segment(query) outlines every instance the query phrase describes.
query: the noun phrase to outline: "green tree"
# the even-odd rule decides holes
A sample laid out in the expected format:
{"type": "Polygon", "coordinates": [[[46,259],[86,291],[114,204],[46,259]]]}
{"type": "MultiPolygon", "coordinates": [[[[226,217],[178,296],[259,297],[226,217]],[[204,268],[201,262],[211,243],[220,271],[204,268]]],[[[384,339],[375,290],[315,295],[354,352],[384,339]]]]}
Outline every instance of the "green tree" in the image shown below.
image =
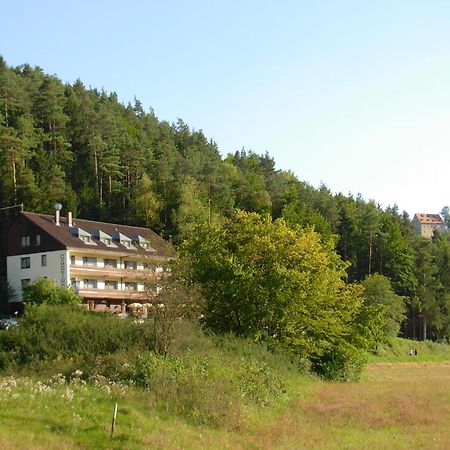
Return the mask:
{"type": "Polygon", "coordinates": [[[154,190],[154,186],[148,175],[145,172],[137,183],[133,190],[133,193],[130,204],[130,212],[134,220],[139,224],[148,227],[153,226],[157,221],[160,208],[160,203],[154,190]]]}
{"type": "Polygon", "coordinates": [[[365,279],[362,284],[364,288],[364,300],[367,305],[383,305],[385,322],[384,327],[384,332],[387,337],[394,337],[398,335],[401,323],[406,319],[405,313],[406,309],[404,299],[393,291],[389,279],[382,275],[376,274],[372,274],[365,279]]]}
{"type": "Polygon", "coordinates": [[[194,178],[188,176],[184,179],[180,189],[180,203],[177,210],[174,213],[174,222],[178,230],[180,239],[184,239],[190,236],[197,225],[211,222],[210,210],[201,197],[200,190],[198,184],[194,178]]]}
{"type": "MultiPolygon", "coordinates": [[[[439,287],[437,275],[438,269],[436,265],[433,253],[433,242],[419,237],[416,241],[416,257],[415,261],[416,265],[416,275],[418,283],[414,298],[412,300],[412,312],[420,319],[422,331],[421,335],[422,339],[427,340],[429,325],[435,320],[438,313],[437,291],[439,287]]],[[[415,332],[414,328],[414,337],[416,337],[415,332]]]]}
{"type": "Polygon", "coordinates": [[[362,329],[358,327],[357,318],[363,304],[360,287],[345,284],[345,265],[334,251],[331,243],[322,243],[318,234],[311,229],[289,228],[282,219],[272,222],[271,217],[238,211],[236,216],[227,221],[223,227],[206,225],[197,227],[190,240],[182,246],[182,254],[192,262],[193,280],[201,284],[205,297],[205,323],[214,330],[222,332],[234,332],[241,335],[278,340],[299,357],[310,357],[319,373],[338,378],[348,369],[349,358],[353,360],[360,354],[354,343],[359,341],[355,338],[362,329]],[[325,368],[330,356],[336,369],[329,373],[325,368]],[[341,358],[333,359],[338,353],[341,358]]]}

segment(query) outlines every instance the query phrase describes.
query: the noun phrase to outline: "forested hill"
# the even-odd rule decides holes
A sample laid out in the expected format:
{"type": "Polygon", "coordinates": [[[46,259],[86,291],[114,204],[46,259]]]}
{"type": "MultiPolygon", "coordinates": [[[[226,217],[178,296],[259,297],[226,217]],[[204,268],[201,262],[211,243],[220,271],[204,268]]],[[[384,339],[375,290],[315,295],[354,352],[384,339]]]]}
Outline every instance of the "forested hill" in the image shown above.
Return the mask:
{"type": "MultiPolygon", "coordinates": [[[[52,213],[54,201],[62,202],[65,211],[72,211],[77,217],[147,226],[177,242],[189,235],[195,224],[207,221],[217,221],[239,209],[282,217],[291,225],[312,225],[326,240],[335,239],[337,252],[350,264],[348,269],[349,281],[362,280],[372,273],[382,274],[390,280],[395,291],[408,300],[409,320],[404,330],[406,334],[419,336],[419,319],[425,317],[431,333],[438,337],[448,328],[447,300],[450,292],[450,273],[446,263],[450,258],[450,246],[446,237],[437,238],[434,242],[426,242],[414,236],[408,216],[399,213],[395,207],[383,210],[374,203],[340,194],[333,196],[325,186],[316,189],[301,181],[290,172],[276,170],[273,158],[243,150],[221,157],[216,144],[201,132],[193,130],[180,119],[173,124],[158,120],[153,111],[145,112],[139,101],[126,105],[119,103],[116,94],[86,88],[80,80],[72,84],[63,84],[56,76],[45,74],[42,69],[25,65],[10,68],[0,56],[0,207],[23,203],[27,211],[52,213]]],[[[2,232],[10,215],[2,211],[0,217],[2,232]]],[[[2,257],[1,275],[6,271],[2,257]]]]}

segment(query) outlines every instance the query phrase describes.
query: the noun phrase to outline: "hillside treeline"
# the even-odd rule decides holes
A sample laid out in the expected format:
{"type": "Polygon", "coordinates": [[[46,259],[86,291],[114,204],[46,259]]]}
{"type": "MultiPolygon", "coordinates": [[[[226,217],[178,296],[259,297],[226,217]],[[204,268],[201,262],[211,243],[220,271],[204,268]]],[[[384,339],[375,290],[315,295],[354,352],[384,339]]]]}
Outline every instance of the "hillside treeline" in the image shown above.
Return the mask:
{"type": "MultiPolygon", "coordinates": [[[[66,212],[71,211],[78,217],[151,227],[177,244],[189,237],[197,224],[219,224],[238,210],[284,219],[288,226],[314,227],[324,242],[333,242],[337,253],[347,263],[347,282],[360,282],[372,277],[372,301],[381,292],[390,292],[382,298],[402,303],[396,319],[402,323],[400,332],[404,337],[436,339],[448,338],[450,330],[450,243],[447,234],[438,235],[431,242],[415,236],[408,214],[399,212],[395,205],[384,210],[373,201],[365,201],[359,196],[334,194],[324,185],[317,189],[298,179],[293,173],[276,169],[275,160],[268,154],[259,154],[243,149],[222,157],[215,143],[200,130],[193,130],[180,118],[175,124],[159,120],[153,111],[146,112],[139,101],[126,105],[120,104],[116,94],[85,87],[79,79],[73,84],[64,84],[56,76],[45,74],[42,69],[26,65],[10,68],[0,56],[0,208],[22,203],[27,211],[52,213],[55,201],[61,202],[66,212]]],[[[13,211],[2,211],[0,215],[2,236],[13,211]]],[[[5,250],[3,242],[0,272],[5,280],[5,250]]]]}

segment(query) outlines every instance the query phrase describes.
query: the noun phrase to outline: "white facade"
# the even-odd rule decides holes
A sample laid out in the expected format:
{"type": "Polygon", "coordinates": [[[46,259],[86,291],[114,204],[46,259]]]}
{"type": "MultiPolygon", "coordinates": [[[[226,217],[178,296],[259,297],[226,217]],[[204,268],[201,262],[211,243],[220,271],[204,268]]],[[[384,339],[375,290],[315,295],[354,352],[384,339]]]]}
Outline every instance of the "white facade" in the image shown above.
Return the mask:
{"type": "Polygon", "coordinates": [[[14,301],[22,301],[22,286],[28,282],[32,282],[41,276],[53,280],[62,287],[67,287],[70,283],[70,265],[69,252],[65,250],[57,251],[8,256],[7,259],[7,266],[8,282],[12,289],[15,295],[14,301]]]}
{"type": "Polygon", "coordinates": [[[53,280],[60,286],[66,288],[72,286],[90,309],[97,309],[97,306],[109,308],[112,312],[117,313],[117,307],[136,302],[144,302],[153,296],[161,279],[165,276],[163,267],[175,254],[164,240],[149,229],[80,219],[73,220],[70,213],[66,219],[49,215],[21,212],[9,227],[7,238],[7,265],[8,281],[15,294],[14,301],[22,301],[22,287],[39,278],[47,278],[53,280]]]}
{"type": "MultiPolygon", "coordinates": [[[[77,250],[72,250],[58,251],[17,255],[7,257],[8,281],[15,294],[15,301],[22,301],[22,286],[28,282],[32,282],[39,278],[46,278],[54,280],[61,287],[73,286],[76,290],[95,289],[100,295],[102,290],[132,291],[143,292],[145,288],[140,275],[144,270],[144,262],[128,257],[120,257],[109,254],[96,254],[95,256],[81,253],[77,250]],[[114,260],[116,265],[113,269],[104,263],[106,259],[110,263],[114,260]]],[[[159,265],[154,271],[159,274],[164,270],[159,265]]]]}

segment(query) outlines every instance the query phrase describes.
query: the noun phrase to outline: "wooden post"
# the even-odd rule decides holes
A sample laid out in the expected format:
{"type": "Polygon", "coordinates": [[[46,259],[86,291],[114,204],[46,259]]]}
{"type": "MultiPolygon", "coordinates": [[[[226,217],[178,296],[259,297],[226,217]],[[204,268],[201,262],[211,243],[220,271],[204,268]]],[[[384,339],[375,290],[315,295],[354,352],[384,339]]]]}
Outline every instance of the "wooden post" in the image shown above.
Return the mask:
{"type": "Polygon", "coordinates": [[[111,434],[111,438],[113,437],[115,429],[115,425],[117,413],[118,406],[117,402],[115,402],[112,419],[111,434]]]}

